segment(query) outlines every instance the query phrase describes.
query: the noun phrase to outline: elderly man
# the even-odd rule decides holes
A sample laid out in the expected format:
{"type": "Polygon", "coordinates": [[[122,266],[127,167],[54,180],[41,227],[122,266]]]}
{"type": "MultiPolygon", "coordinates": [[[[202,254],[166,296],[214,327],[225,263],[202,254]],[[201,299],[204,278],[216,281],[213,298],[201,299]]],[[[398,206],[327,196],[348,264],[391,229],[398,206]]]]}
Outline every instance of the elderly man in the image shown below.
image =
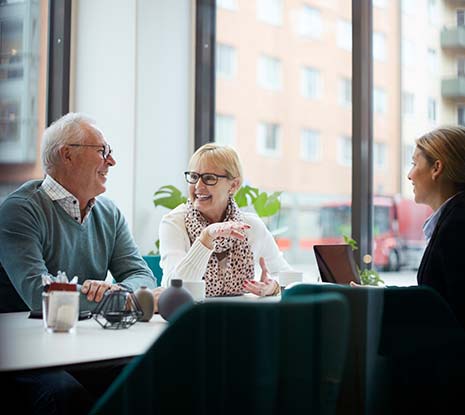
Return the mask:
{"type": "MultiPolygon", "coordinates": [[[[45,272],[56,276],[59,270],[66,272],[69,277],[77,276],[81,285],[80,310],[92,310],[102,299],[105,291],[118,287],[134,290],[141,286],[153,289],[156,304],[161,289],[156,288],[156,280],[142,258],[122,214],[112,201],[100,195],[105,191],[108,172],[116,163],[112,155],[112,151],[103,134],[95,125],[92,120],[81,114],[69,113],[58,120],[45,130],[42,145],[42,161],[46,176],[44,180],[34,180],[27,182],[9,196],[0,207],[0,312],[39,310],[41,306],[42,285],[41,276],[45,272]],[[109,270],[116,281],[114,285],[105,281],[109,270]]],[[[86,402],[86,390],[69,372],[60,371],[51,373],[36,373],[32,376],[17,376],[14,380],[37,412],[52,413],[79,411],[80,405],[86,411],[95,397],[90,393],[86,402]],[[74,406],[63,402],[73,396],[78,398],[79,403],[74,406]]],[[[99,387],[105,387],[114,375],[106,377],[101,372],[88,376],[93,382],[97,379],[101,380],[99,387]]]]}
{"type": "Polygon", "coordinates": [[[156,288],[156,280],[140,255],[122,213],[109,199],[97,196],[105,192],[108,172],[116,163],[112,155],[112,151],[103,134],[90,119],[80,114],[71,113],[62,117],[45,130],[42,146],[42,160],[46,176],[44,180],[34,180],[26,183],[10,195],[0,207],[0,312],[7,312],[40,309],[42,289],[41,274],[46,273],[57,275],[58,270],[65,271],[70,278],[76,275],[81,286],[80,310],[92,310],[102,298],[105,291],[113,285],[104,281],[109,270],[119,286],[134,290],[143,285],[152,288],[156,288]]]}

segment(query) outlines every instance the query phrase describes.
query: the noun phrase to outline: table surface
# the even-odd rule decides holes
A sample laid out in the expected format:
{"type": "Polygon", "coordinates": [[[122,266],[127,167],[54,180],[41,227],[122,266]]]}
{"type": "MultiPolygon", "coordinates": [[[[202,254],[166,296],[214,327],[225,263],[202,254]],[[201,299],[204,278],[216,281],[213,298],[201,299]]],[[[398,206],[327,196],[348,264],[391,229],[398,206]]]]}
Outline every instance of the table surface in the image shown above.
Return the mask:
{"type": "Polygon", "coordinates": [[[127,329],[116,330],[104,329],[93,319],[78,321],[77,326],[74,333],[53,333],[45,332],[42,319],[28,319],[29,312],[0,314],[0,371],[32,369],[78,364],[130,357],[144,353],[162,332],[167,327],[167,323],[158,315],[154,315],[150,322],[139,322],[127,329]]]}
{"type": "MultiPolygon", "coordinates": [[[[77,326],[74,333],[50,333],[44,330],[43,321],[39,319],[28,319],[29,312],[0,314],[0,371],[27,370],[54,367],[59,367],[105,361],[106,360],[128,358],[145,353],[168,325],[161,316],[157,314],[148,322],[138,322],[129,328],[120,330],[104,329],[92,318],[87,320],[78,321],[77,326]]],[[[243,296],[206,299],[206,301],[253,301],[274,302],[279,301],[280,297],[257,297],[249,293],[243,296]]]]}

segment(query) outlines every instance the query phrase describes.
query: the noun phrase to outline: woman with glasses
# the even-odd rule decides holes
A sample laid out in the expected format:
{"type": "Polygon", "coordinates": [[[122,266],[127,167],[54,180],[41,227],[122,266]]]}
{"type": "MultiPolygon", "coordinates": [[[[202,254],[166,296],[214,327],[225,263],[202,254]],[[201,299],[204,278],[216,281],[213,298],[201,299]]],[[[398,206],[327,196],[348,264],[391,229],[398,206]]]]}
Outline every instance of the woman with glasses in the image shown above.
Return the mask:
{"type": "Polygon", "coordinates": [[[188,202],[179,206],[164,216],[160,225],[160,249],[163,278],[162,285],[166,287],[172,278],[194,281],[205,280],[206,296],[218,296],[239,295],[245,292],[251,292],[260,296],[275,295],[279,293],[279,285],[275,280],[270,278],[269,273],[291,269],[264,223],[256,214],[240,211],[233,197],[242,184],[242,168],[237,153],[231,148],[209,143],[199,148],[191,158],[185,177],[188,184],[188,202]],[[260,275],[259,279],[255,280],[255,275],[260,275]]]}

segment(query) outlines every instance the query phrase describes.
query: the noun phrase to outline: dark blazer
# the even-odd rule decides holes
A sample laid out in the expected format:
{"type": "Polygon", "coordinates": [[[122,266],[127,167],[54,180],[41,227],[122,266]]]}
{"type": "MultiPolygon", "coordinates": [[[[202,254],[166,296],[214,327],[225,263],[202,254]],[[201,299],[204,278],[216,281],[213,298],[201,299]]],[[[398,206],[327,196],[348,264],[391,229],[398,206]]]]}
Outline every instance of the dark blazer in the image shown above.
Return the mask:
{"type": "Polygon", "coordinates": [[[428,285],[440,293],[453,310],[462,326],[465,327],[465,192],[462,192],[449,201],[440,216],[424,254],[417,275],[418,285],[428,285]]]}

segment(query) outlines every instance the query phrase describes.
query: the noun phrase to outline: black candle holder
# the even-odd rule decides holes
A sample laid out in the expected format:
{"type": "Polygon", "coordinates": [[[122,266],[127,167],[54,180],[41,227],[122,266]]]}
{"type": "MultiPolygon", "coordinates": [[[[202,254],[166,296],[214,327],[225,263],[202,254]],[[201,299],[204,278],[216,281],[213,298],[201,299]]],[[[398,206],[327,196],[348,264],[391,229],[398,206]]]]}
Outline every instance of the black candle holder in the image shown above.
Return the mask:
{"type": "Polygon", "coordinates": [[[105,329],[121,329],[128,328],[142,318],[143,312],[137,299],[131,291],[124,289],[118,290],[110,290],[106,291],[103,298],[96,308],[93,314],[93,318],[105,329]]]}

